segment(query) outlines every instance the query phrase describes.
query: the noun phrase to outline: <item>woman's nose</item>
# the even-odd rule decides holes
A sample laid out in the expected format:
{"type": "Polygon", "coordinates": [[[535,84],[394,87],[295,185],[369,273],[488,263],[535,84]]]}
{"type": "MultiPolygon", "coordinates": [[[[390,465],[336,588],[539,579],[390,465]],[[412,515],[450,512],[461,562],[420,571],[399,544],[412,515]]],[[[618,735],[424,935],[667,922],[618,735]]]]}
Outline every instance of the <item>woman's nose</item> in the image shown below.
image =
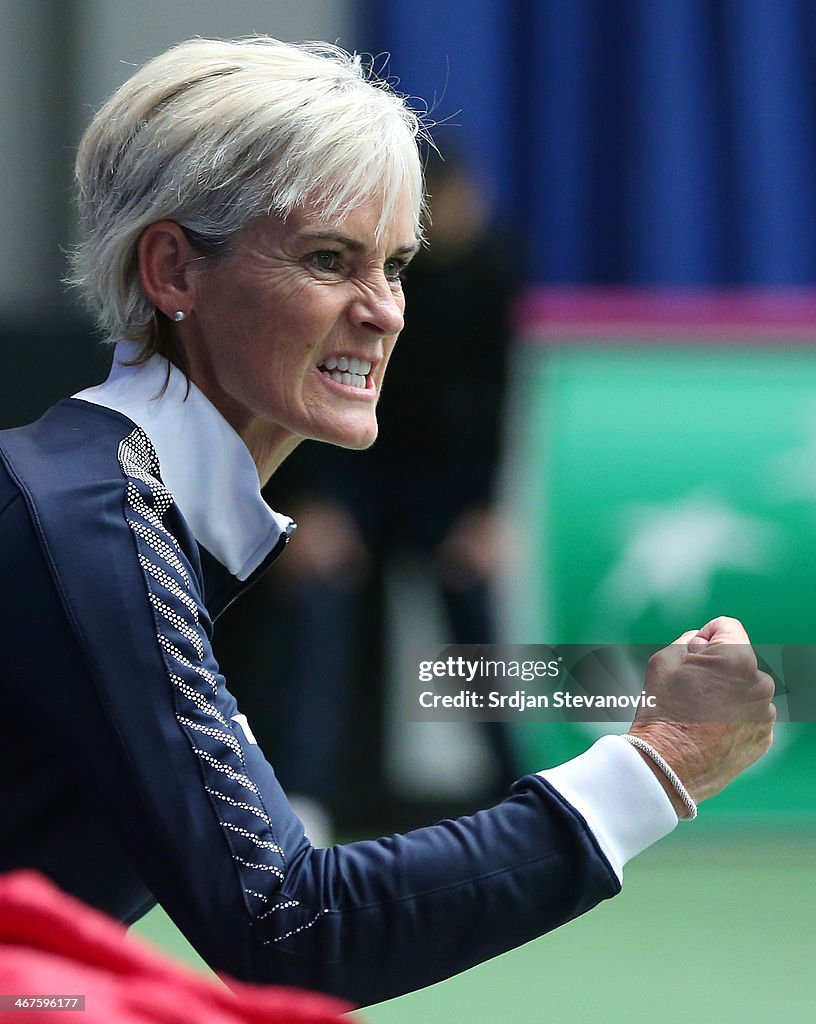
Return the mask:
{"type": "Polygon", "coordinates": [[[401,289],[395,290],[393,283],[383,277],[380,281],[374,282],[367,286],[364,292],[360,293],[354,303],[352,314],[356,324],[367,327],[383,336],[397,335],[404,327],[404,299],[401,289]]]}

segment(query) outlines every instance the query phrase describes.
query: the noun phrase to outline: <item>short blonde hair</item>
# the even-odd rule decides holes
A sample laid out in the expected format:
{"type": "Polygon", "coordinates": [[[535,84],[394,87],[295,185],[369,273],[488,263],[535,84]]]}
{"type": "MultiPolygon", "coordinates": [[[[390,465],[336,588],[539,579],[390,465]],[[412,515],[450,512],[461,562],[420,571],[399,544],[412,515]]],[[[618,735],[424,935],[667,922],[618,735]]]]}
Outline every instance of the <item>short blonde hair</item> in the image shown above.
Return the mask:
{"type": "Polygon", "coordinates": [[[407,195],[415,212],[415,229],[420,238],[425,208],[419,142],[429,136],[420,116],[358,57],[325,42],[292,44],[261,36],[231,41],[195,39],[179,44],[145,64],[102,106],[83,136],[77,156],[76,173],[85,239],[73,254],[72,282],[81,288],[107,339],[125,337],[142,343],[143,356],[162,349],[163,319],[141,290],[136,243],[147,225],[162,218],[177,221],[204,256],[215,258],[228,252],[235,234],[254,218],[274,214],[284,217],[309,202],[329,216],[381,197],[383,229],[401,196],[407,195]]]}

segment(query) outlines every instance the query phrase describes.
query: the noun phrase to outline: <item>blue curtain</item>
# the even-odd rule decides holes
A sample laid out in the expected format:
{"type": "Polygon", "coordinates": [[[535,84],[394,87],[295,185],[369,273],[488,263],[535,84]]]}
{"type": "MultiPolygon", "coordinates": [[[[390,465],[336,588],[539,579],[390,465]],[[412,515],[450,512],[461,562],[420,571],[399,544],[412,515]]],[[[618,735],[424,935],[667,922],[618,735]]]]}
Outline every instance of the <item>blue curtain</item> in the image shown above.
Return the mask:
{"type": "Polygon", "coordinates": [[[677,285],[809,285],[816,281],[816,4],[811,0],[444,0],[369,0],[366,45],[374,52],[388,51],[401,90],[428,100],[439,146],[465,150],[496,197],[498,212],[514,221],[524,241],[526,277],[530,283],[677,285]]]}

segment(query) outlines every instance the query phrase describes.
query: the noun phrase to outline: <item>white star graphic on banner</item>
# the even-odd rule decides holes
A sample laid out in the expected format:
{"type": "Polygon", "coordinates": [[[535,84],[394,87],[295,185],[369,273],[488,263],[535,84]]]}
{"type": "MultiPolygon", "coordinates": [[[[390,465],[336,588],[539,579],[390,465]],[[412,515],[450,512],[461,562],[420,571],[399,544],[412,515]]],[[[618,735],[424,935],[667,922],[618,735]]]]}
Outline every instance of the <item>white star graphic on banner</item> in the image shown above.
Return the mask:
{"type": "Polygon", "coordinates": [[[631,620],[655,604],[680,617],[694,612],[707,598],[714,575],[723,569],[765,574],[772,571],[782,543],[780,529],[766,521],[740,512],[724,500],[702,493],[694,493],[676,502],[632,506],[625,515],[628,520],[620,558],[599,585],[596,597],[603,616],[631,620]]]}

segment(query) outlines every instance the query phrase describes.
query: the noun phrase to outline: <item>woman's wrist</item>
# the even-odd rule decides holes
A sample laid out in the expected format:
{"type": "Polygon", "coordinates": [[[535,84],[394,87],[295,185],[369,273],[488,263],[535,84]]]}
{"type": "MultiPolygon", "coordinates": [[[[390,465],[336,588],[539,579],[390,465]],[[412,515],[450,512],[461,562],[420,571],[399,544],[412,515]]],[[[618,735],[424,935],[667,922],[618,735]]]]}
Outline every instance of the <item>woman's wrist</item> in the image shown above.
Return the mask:
{"type": "Polygon", "coordinates": [[[675,811],[680,819],[691,820],[697,817],[697,805],[674,770],[656,748],[640,737],[627,733],[622,737],[637,750],[659,782],[669,798],[675,811]]]}

